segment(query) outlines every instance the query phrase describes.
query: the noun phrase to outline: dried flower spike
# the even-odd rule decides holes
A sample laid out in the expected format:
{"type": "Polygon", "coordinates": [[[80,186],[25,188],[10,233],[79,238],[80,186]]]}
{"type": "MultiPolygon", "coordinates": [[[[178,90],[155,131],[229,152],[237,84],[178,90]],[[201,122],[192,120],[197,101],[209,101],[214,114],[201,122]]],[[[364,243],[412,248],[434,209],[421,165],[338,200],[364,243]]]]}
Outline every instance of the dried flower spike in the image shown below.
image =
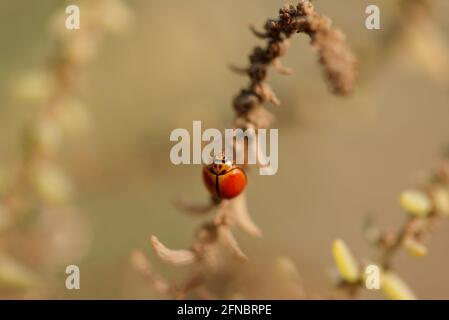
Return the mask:
{"type": "MultiPolygon", "coordinates": [[[[312,46],[318,53],[329,84],[334,93],[343,95],[349,93],[354,87],[356,76],[356,59],[346,42],[342,33],[331,25],[330,19],[315,12],[310,0],[300,0],[297,6],[285,6],[280,9],[278,18],[266,21],[263,33],[251,28],[255,35],[266,40],[265,47],[256,47],[249,56],[249,66],[245,68],[231,68],[238,73],[249,75],[250,83],[232,100],[235,113],[234,128],[252,129],[257,139],[258,129],[269,127],[274,117],[264,107],[265,103],[269,102],[279,106],[280,102],[266,81],[269,66],[273,66],[281,74],[289,74],[293,71],[281,65],[279,58],[284,55],[289,45],[288,40],[294,33],[304,33],[310,37],[312,46]]],[[[213,198],[211,205],[199,206],[181,202],[182,207],[198,213],[206,212],[212,208],[216,208],[214,220],[203,225],[197,235],[197,241],[191,246],[192,250],[169,250],[153,236],[152,241],[153,248],[159,257],[170,263],[181,264],[194,262],[210,268],[214,264],[212,257],[217,244],[222,244],[237,260],[246,261],[247,257],[240,248],[232,232],[232,227],[237,226],[253,236],[260,236],[261,232],[251,219],[248,213],[243,192],[246,182],[245,172],[246,164],[236,168],[225,161],[212,164],[203,170],[203,178],[213,198]],[[229,173],[235,173],[234,180],[228,181],[229,173]]],[[[338,263],[348,281],[356,281],[359,277],[358,265],[347,250],[342,249],[338,243],[336,249],[338,263]]],[[[235,145],[234,153],[242,152],[244,154],[256,146],[249,143],[241,142],[235,145]]]]}
{"type": "Polygon", "coordinates": [[[286,5],[279,10],[279,16],[275,19],[270,19],[265,23],[264,32],[257,31],[254,27],[250,28],[257,37],[266,39],[267,44],[265,48],[257,46],[249,57],[250,65],[247,69],[232,69],[240,73],[246,73],[250,79],[250,85],[241,91],[239,95],[235,98],[233,103],[237,118],[235,123],[236,127],[247,127],[252,124],[257,128],[264,128],[269,126],[272,117],[267,111],[261,112],[263,104],[267,101],[279,106],[279,101],[271,89],[264,81],[266,80],[269,66],[273,65],[276,70],[283,74],[290,74],[291,70],[283,67],[279,59],[285,54],[289,45],[288,40],[294,33],[305,33],[310,37],[312,46],[318,53],[320,62],[323,67],[327,80],[334,94],[345,95],[351,92],[355,85],[357,77],[356,65],[357,59],[347,44],[344,34],[338,29],[332,26],[331,20],[327,17],[317,13],[310,0],[301,0],[296,7],[292,5],[286,5]]]}

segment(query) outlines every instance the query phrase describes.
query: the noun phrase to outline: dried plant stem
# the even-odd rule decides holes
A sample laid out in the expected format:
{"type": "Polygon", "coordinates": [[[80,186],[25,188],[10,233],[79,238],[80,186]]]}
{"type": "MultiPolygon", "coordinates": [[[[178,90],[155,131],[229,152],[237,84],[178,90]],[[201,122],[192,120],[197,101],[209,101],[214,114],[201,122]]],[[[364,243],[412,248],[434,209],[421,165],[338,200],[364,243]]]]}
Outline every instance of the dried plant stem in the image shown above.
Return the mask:
{"type": "MultiPolygon", "coordinates": [[[[256,36],[266,40],[266,48],[256,47],[249,57],[250,66],[246,68],[231,67],[235,72],[248,75],[251,83],[234,98],[233,105],[236,116],[234,124],[234,128],[253,129],[256,135],[259,128],[266,128],[270,126],[273,117],[264,107],[265,103],[270,102],[276,105],[280,104],[279,100],[265,81],[270,66],[282,74],[289,74],[293,71],[281,65],[280,58],[288,50],[288,40],[294,33],[304,33],[310,37],[312,46],[317,52],[332,93],[343,95],[348,94],[353,89],[356,79],[356,59],[346,42],[343,33],[332,26],[330,19],[315,12],[314,8],[311,2],[307,0],[300,0],[297,6],[287,5],[279,9],[279,16],[275,19],[269,19],[265,24],[263,33],[252,27],[250,28],[256,36]]],[[[197,239],[190,249],[182,250],[172,250],[163,245],[154,235],[151,239],[152,246],[156,253],[163,261],[176,265],[193,263],[202,271],[213,268],[218,264],[217,256],[213,254],[217,244],[222,244],[237,261],[246,261],[247,257],[238,244],[232,232],[232,227],[237,226],[252,236],[261,236],[261,231],[251,219],[247,210],[245,195],[241,195],[235,199],[227,201],[212,198],[211,205],[201,206],[189,204],[184,205],[185,209],[203,214],[210,209],[215,209],[215,216],[212,221],[204,224],[197,234],[197,239]]],[[[244,145],[233,146],[245,151],[252,147],[243,142],[244,145]]]]}
{"type": "MultiPolygon", "coordinates": [[[[377,248],[378,254],[377,265],[381,268],[382,272],[389,272],[393,271],[393,260],[396,255],[401,249],[405,249],[410,255],[417,257],[425,256],[427,253],[426,241],[430,238],[437,228],[443,222],[443,218],[449,216],[449,163],[446,161],[441,163],[438,169],[430,176],[429,181],[422,186],[417,193],[414,191],[403,192],[401,204],[408,214],[405,223],[396,231],[387,231],[381,232],[374,226],[370,226],[366,233],[367,239],[371,243],[377,248]]],[[[342,278],[337,286],[339,293],[349,298],[355,298],[365,284],[362,275],[359,280],[355,282],[348,282],[342,278]]],[[[407,299],[413,297],[411,291],[403,295],[407,299]]],[[[401,292],[397,292],[398,296],[401,297],[401,292]]]]}

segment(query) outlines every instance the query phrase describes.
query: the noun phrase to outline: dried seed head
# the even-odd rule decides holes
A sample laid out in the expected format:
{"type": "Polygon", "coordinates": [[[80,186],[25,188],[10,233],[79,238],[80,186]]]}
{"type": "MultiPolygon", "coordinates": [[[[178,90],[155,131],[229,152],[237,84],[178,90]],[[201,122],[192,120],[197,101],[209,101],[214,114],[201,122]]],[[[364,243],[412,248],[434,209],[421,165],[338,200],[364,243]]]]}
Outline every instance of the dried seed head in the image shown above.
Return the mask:
{"type": "Polygon", "coordinates": [[[314,12],[314,7],[311,1],[307,0],[300,0],[297,6],[298,14],[301,16],[309,16],[313,14],[314,12]]]}
{"type": "Polygon", "coordinates": [[[267,101],[271,102],[276,105],[279,105],[280,103],[278,99],[269,85],[265,83],[256,83],[251,86],[251,90],[263,101],[267,101]]]}
{"type": "Polygon", "coordinates": [[[346,95],[352,91],[357,79],[356,68],[357,61],[355,56],[349,48],[344,35],[339,29],[330,28],[330,22],[326,19],[322,18],[315,24],[316,31],[311,35],[313,47],[317,50],[320,58],[320,62],[323,67],[329,84],[333,92],[337,94],[346,95]]]}
{"type": "Polygon", "coordinates": [[[333,256],[337,267],[343,279],[350,283],[354,283],[360,280],[360,268],[358,263],[354,257],[345,243],[341,239],[337,239],[333,241],[332,250],[333,256]]]}
{"type": "Polygon", "coordinates": [[[420,191],[414,190],[409,190],[403,192],[400,196],[400,203],[401,207],[409,213],[416,216],[421,217],[425,217],[431,212],[432,208],[432,204],[428,196],[424,193],[420,191]]]}
{"type": "Polygon", "coordinates": [[[266,66],[262,64],[257,63],[252,65],[251,65],[248,70],[248,74],[252,81],[256,82],[260,82],[265,80],[267,75],[267,70],[266,66]]]}
{"type": "Polygon", "coordinates": [[[246,114],[252,109],[260,105],[260,99],[253,93],[247,90],[242,90],[242,91],[234,100],[234,108],[237,114],[246,114]]]}
{"type": "Polygon", "coordinates": [[[255,126],[253,127],[260,128],[269,128],[274,119],[274,116],[268,111],[264,108],[262,107],[258,107],[253,109],[248,113],[247,117],[249,122],[255,126]]]}

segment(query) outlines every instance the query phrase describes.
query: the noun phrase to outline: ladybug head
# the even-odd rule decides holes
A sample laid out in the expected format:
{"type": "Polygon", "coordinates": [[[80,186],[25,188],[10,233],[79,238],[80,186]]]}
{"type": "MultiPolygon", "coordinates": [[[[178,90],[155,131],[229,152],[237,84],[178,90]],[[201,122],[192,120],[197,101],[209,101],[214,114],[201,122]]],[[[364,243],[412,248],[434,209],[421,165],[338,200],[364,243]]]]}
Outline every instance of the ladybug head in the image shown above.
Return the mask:
{"type": "Polygon", "coordinates": [[[223,155],[219,155],[214,158],[212,163],[208,166],[210,171],[216,175],[221,175],[227,172],[233,168],[234,166],[233,162],[230,159],[223,155]]]}

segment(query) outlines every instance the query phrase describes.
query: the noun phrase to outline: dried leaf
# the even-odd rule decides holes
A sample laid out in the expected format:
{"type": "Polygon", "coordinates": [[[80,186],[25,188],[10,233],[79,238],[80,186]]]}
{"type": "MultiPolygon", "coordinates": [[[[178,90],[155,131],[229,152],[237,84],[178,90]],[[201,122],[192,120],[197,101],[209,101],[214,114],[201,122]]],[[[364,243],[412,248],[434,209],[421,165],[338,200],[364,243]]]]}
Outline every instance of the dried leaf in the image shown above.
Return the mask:
{"type": "Polygon", "coordinates": [[[218,229],[219,238],[221,243],[227,248],[236,259],[243,262],[248,260],[247,256],[243,253],[238,244],[234,236],[228,226],[220,226],[218,229]]]}
{"type": "Polygon", "coordinates": [[[281,74],[286,75],[291,75],[294,71],[293,69],[289,68],[286,67],[282,65],[281,61],[279,59],[275,59],[273,62],[273,66],[275,70],[281,74]]]}
{"type": "Polygon", "coordinates": [[[166,281],[152,271],[151,266],[148,260],[143,253],[139,250],[134,250],[131,255],[131,262],[134,267],[150,284],[153,287],[159,292],[166,294],[169,292],[170,288],[166,281]]]}
{"type": "Polygon", "coordinates": [[[255,237],[261,237],[262,233],[258,226],[253,222],[249,214],[247,207],[246,200],[246,196],[243,194],[236,198],[231,201],[231,211],[233,212],[233,216],[236,224],[243,230],[249,234],[255,237]]]}
{"type": "Polygon", "coordinates": [[[196,255],[190,250],[172,250],[168,248],[159,241],[156,236],[153,235],[151,238],[151,242],[152,246],[156,253],[161,259],[166,262],[175,265],[186,265],[194,263],[197,259],[196,255]]]}

